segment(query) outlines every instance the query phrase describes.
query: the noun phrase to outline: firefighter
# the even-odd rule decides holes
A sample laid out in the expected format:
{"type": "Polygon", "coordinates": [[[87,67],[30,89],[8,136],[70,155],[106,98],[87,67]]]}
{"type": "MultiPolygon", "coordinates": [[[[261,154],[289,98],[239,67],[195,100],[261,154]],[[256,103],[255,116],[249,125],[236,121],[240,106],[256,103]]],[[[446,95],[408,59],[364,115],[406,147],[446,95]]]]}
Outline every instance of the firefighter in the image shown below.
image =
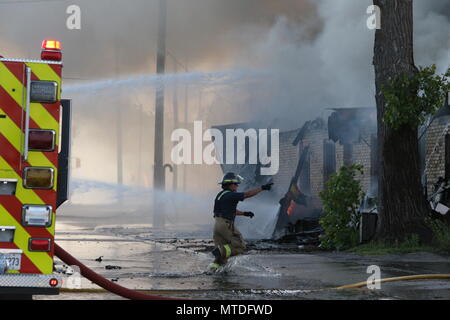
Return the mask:
{"type": "Polygon", "coordinates": [[[273,183],[269,183],[255,189],[245,192],[237,192],[238,186],[242,181],[242,177],[231,172],[225,174],[221,182],[218,183],[222,185],[222,191],[217,194],[214,205],[214,216],[215,220],[213,240],[214,240],[215,248],[212,252],[215,258],[214,262],[209,266],[212,271],[216,270],[222,265],[226,264],[228,258],[243,253],[246,249],[246,245],[241,234],[234,224],[235,215],[253,218],[254,212],[244,212],[237,210],[237,206],[238,202],[256,195],[264,190],[270,190],[273,183]]]}

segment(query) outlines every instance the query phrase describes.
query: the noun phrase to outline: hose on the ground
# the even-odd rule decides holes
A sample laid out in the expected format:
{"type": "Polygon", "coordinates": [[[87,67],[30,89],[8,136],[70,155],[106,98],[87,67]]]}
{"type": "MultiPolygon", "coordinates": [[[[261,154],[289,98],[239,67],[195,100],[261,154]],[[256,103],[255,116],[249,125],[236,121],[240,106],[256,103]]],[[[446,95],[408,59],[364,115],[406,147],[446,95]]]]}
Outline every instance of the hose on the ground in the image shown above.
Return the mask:
{"type": "MultiPolygon", "coordinates": [[[[389,282],[402,281],[421,280],[444,279],[449,279],[450,281],[450,274],[422,274],[422,275],[400,276],[398,277],[384,278],[377,280],[374,281],[374,283],[380,283],[389,282]]],[[[356,288],[362,287],[367,285],[367,281],[362,281],[364,282],[360,282],[352,284],[342,286],[334,288],[334,289],[338,290],[356,288]]]]}
{"type": "Polygon", "coordinates": [[[68,265],[75,265],[79,267],[81,275],[108,291],[128,299],[135,300],[172,300],[175,298],[163,297],[155,295],[150,295],[146,294],[123,287],[117,284],[112,282],[101,276],[86,266],[55,243],[55,255],[65,263],[68,265]]]}
{"type": "MultiPolygon", "coordinates": [[[[401,281],[428,280],[441,279],[450,280],[450,274],[421,274],[423,275],[399,276],[400,277],[383,278],[379,280],[373,281],[376,283],[392,282],[401,281]]],[[[200,293],[204,294],[207,290],[164,290],[160,291],[150,290],[138,290],[142,293],[147,293],[164,295],[169,294],[191,294],[200,293]]],[[[360,282],[341,286],[332,288],[326,288],[311,290],[307,290],[310,291],[340,290],[347,289],[352,289],[367,286],[367,281],[362,281],[364,282],[360,282]]],[[[60,290],[64,292],[79,293],[103,293],[108,291],[101,289],[73,289],[63,288],[60,290]]]]}

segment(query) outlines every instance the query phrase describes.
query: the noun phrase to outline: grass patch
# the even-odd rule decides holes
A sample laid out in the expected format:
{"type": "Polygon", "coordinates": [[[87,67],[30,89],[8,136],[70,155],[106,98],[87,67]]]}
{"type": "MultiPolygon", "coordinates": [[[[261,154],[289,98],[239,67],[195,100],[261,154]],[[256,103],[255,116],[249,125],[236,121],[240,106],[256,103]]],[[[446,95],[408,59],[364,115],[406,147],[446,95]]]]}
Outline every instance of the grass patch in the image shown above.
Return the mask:
{"type": "Polygon", "coordinates": [[[441,221],[437,220],[432,220],[427,222],[430,226],[433,232],[434,237],[433,241],[435,246],[441,250],[450,253],[450,226],[441,221]]]}
{"type": "Polygon", "coordinates": [[[450,254],[450,226],[439,220],[427,220],[427,223],[433,231],[433,238],[432,245],[421,245],[418,236],[414,234],[411,235],[402,242],[397,244],[392,244],[379,241],[373,241],[369,243],[360,245],[352,248],[346,251],[364,255],[373,255],[396,254],[400,254],[418,252],[427,252],[448,255],[450,254]]]}
{"type": "Polygon", "coordinates": [[[428,252],[439,253],[440,251],[434,247],[428,246],[413,246],[409,247],[405,246],[398,246],[388,245],[384,243],[374,242],[369,243],[361,245],[347,251],[363,255],[376,255],[395,254],[399,254],[417,252],[428,252]]]}
{"type": "Polygon", "coordinates": [[[412,235],[406,239],[402,242],[397,244],[388,244],[380,241],[376,242],[375,241],[365,244],[360,245],[347,251],[363,255],[375,255],[394,254],[398,254],[418,252],[428,252],[439,253],[442,248],[430,246],[420,245],[419,241],[419,237],[416,235],[412,235]]]}

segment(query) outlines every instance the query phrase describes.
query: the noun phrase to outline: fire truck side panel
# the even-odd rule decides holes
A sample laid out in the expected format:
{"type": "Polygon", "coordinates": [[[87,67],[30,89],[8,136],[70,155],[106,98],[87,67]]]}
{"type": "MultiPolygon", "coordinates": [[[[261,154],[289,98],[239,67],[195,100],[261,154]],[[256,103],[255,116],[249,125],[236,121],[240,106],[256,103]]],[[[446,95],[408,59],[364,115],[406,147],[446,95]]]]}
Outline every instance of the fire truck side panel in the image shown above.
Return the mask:
{"type": "Polygon", "coordinates": [[[61,78],[61,66],[42,62],[22,62],[0,61],[0,179],[17,179],[15,195],[0,195],[0,226],[15,227],[13,242],[0,242],[0,249],[18,249],[22,251],[20,270],[8,270],[7,273],[49,274],[53,273],[53,261],[55,225],[56,196],[58,157],[59,125],[61,78]],[[29,124],[29,129],[54,130],[54,151],[29,151],[27,161],[23,160],[25,140],[26,96],[27,87],[26,78],[26,67],[31,68],[31,81],[51,81],[57,83],[57,101],[53,103],[30,103],[29,124]],[[53,187],[49,189],[35,189],[25,188],[23,180],[24,170],[28,167],[53,168],[53,187]],[[23,205],[48,205],[52,207],[52,214],[51,225],[47,227],[37,226],[31,227],[24,224],[22,213],[23,205]],[[51,239],[51,246],[49,252],[30,251],[30,238],[51,239]]]}

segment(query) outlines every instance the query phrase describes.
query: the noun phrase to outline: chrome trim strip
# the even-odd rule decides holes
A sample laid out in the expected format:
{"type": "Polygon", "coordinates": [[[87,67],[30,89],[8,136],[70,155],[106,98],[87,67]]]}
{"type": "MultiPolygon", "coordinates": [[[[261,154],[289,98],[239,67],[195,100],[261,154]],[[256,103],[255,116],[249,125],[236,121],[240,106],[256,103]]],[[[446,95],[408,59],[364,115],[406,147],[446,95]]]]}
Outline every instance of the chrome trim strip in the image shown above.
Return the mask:
{"type": "Polygon", "coordinates": [[[62,282],[63,277],[59,275],[55,274],[21,274],[7,273],[0,276],[0,287],[11,287],[42,288],[61,288],[62,282]],[[58,285],[54,287],[50,286],[49,282],[52,278],[58,280],[58,285]]]}
{"type": "Polygon", "coordinates": [[[26,104],[25,125],[25,130],[24,134],[25,136],[24,147],[23,160],[25,163],[28,159],[28,155],[29,133],[30,111],[30,104],[31,82],[31,69],[30,67],[26,67],[26,104]]]}
{"type": "Polygon", "coordinates": [[[42,60],[23,59],[2,58],[1,58],[0,57],[0,61],[3,62],[17,62],[28,63],[32,63],[49,64],[62,65],[62,62],[60,61],[42,60]]]}
{"type": "Polygon", "coordinates": [[[0,249],[0,254],[21,254],[24,252],[20,249],[0,249]]]}
{"type": "Polygon", "coordinates": [[[17,228],[14,226],[0,226],[0,230],[14,230],[17,228]]]}

